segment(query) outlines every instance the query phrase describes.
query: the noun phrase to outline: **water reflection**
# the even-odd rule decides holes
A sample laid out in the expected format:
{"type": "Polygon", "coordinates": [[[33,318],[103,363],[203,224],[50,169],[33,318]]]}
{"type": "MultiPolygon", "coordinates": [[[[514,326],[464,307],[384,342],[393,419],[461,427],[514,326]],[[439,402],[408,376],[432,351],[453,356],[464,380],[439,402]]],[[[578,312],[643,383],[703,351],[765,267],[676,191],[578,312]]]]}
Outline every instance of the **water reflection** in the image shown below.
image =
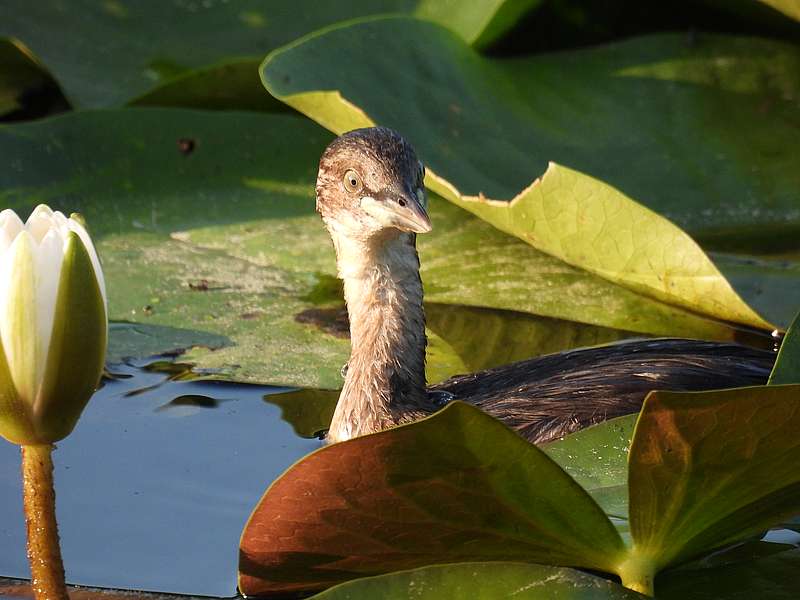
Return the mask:
{"type": "MultiPolygon", "coordinates": [[[[235,384],[200,380],[184,365],[160,360],[147,366],[143,362],[115,366],[88,406],[73,435],[60,443],[55,455],[58,512],[67,577],[69,582],[96,586],[224,596],[235,594],[238,540],[245,521],[268,484],[297,459],[320,446],[320,441],[300,438],[281,417],[282,407],[263,400],[289,388],[235,384]]],[[[0,576],[28,577],[19,471],[18,448],[2,441],[0,453],[0,576]]]]}

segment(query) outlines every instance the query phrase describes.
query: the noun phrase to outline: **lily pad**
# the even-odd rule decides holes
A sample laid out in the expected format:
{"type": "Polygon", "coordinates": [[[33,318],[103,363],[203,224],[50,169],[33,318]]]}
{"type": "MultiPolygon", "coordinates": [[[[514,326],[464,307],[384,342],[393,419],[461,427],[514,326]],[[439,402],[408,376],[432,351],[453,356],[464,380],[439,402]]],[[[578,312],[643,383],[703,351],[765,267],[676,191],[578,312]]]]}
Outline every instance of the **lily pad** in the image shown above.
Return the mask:
{"type": "Polygon", "coordinates": [[[582,486],[614,521],[620,529],[627,529],[627,523],[620,523],[620,519],[626,520],[628,515],[628,460],[630,444],[638,414],[633,414],[609,420],[569,435],[560,440],[543,445],[542,449],[582,486]]]}
{"type": "MultiPolygon", "coordinates": [[[[513,237],[501,234],[485,223],[433,195],[429,201],[434,233],[418,236],[418,242],[426,301],[440,304],[485,307],[524,312],[632,332],[660,335],[672,335],[724,340],[740,334],[723,324],[648,298],[620,287],[531,248],[513,237]]],[[[217,222],[205,227],[199,226],[181,236],[183,240],[206,248],[215,249],[258,264],[301,265],[324,276],[318,281],[326,281],[334,271],[330,241],[308,203],[307,219],[295,218],[269,228],[249,223],[224,225],[217,222]],[[291,248],[290,254],[280,248],[291,248]]],[[[255,178],[244,181],[246,185],[269,192],[276,188],[274,183],[255,178]]],[[[450,339],[437,324],[457,324],[457,318],[448,322],[434,318],[434,330],[444,337],[450,339]]],[[[599,342],[604,333],[587,334],[584,343],[590,343],[595,334],[599,342]]],[[[313,195],[310,179],[307,190],[295,189],[295,193],[313,195]]],[[[544,331],[552,330],[552,323],[539,322],[544,331]]],[[[554,344],[545,343],[548,352],[560,349],[554,344]]],[[[530,338],[517,340],[529,348],[530,338]]],[[[455,343],[465,348],[463,341],[455,343]]]]}
{"type": "Polygon", "coordinates": [[[122,362],[126,359],[162,355],[177,355],[185,353],[189,349],[200,345],[213,351],[232,344],[231,340],[225,336],[204,331],[196,331],[161,325],[129,322],[112,322],[109,326],[109,344],[106,357],[106,361],[113,364],[122,362]]]}
{"type": "Polygon", "coordinates": [[[800,420],[800,385],[780,385],[698,393],[653,392],[647,399],[636,427],[629,458],[630,524],[634,545],[631,553],[633,560],[651,564],[654,572],[754,535],[800,512],[800,477],[796,468],[800,455],[800,443],[796,435],[800,420]]]}
{"type": "Polygon", "coordinates": [[[792,325],[789,329],[783,341],[774,367],[768,382],[769,385],[797,383],[800,383],[800,313],[798,313],[792,325]]]}
{"type": "Polygon", "coordinates": [[[711,253],[710,256],[715,265],[730,284],[749,304],[758,313],[768,316],[770,320],[784,328],[792,321],[800,306],[800,260],[769,256],[756,256],[725,253],[711,253]]]}
{"type": "Polygon", "coordinates": [[[583,489],[545,454],[478,409],[456,401],[433,416],[413,424],[343,442],[318,450],[294,465],[271,485],[246,524],[240,545],[239,588],[246,596],[317,590],[350,579],[433,564],[476,560],[541,562],[611,571],[624,550],[620,537],[601,510],[583,489]]]}
{"type": "Polygon", "coordinates": [[[147,106],[178,107],[217,110],[231,109],[270,112],[290,112],[291,108],[264,92],[263,87],[255,75],[260,61],[254,57],[228,60],[177,75],[159,86],[131,99],[128,104],[134,106],[147,106]]]}
{"type": "Polygon", "coordinates": [[[722,598],[729,600],[792,600],[800,596],[800,579],[797,575],[800,564],[800,550],[789,550],[752,561],[712,569],[678,570],[668,572],[657,578],[658,598],[665,600],[715,600],[722,598]]]}
{"type": "Polygon", "coordinates": [[[264,54],[303,35],[333,23],[371,14],[392,13],[419,14],[451,28],[466,40],[483,46],[503,34],[523,13],[540,0],[494,0],[442,2],[435,0],[351,0],[347,2],[321,3],[308,0],[273,0],[267,4],[259,0],[179,0],[169,3],[146,1],[131,3],[118,0],[43,0],[32,4],[23,0],[6,0],[0,8],[0,36],[16,37],[30,47],[60,82],[71,102],[80,107],[102,107],[117,106],[149,93],[148,103],[164,100],[170,106],[179,100],[182,105],[214,107],[222,103],[227,108],[274,108],[265,97],[260,103],[251,92],[258,85],[257,62],[264,54]],[[242,60],[248,58],[253,68],[242,72],[242,60]],[[153,92],[164,84],[168,89],[153,92]]]}
{"type": "Polygon", "coordinates": [[[386,600],[406,600],[410,595],[419,600],[498,600],[504,598],[519,600],[635,600],[645,597],[604,579],[572,569],[533,564],[505,563],[467,563],[433,566],[361,579],[341,584],[314,596],[312,600],[351,600],[355,598],[380,598],[386,600]]]}
{"type": "Polygon", "coordinates": [[[796,194],[800,181],[795,159],[800,146],[800,125],[793,119],[800,90],[800,48],[785,43],[727,36],[700,36],[692,46],[678,35],[649,36],[598,48],[523,58],[483,58],[444,28],[414,19],[378,18],[327,30],[269,54],[262,66],[262,78],[269,92],[335,132],[379,122],[405,132],[431,169],[426,183],[441,195],[544,251],[624,285],[696,310],[760,327],[769,325],[742,301],[697,244],[652,209],[699,238],[758,227],[763,237],[784,236],[785,244],[796,244],[800,223],[796,194]],[[356,68],[341,75],[331,61],[357,55],[356,68]],[[403,78],[394,77],[396,62],[407,65],[403,78]],[[371,45],[381,39],[381,52],[371,45]]]}

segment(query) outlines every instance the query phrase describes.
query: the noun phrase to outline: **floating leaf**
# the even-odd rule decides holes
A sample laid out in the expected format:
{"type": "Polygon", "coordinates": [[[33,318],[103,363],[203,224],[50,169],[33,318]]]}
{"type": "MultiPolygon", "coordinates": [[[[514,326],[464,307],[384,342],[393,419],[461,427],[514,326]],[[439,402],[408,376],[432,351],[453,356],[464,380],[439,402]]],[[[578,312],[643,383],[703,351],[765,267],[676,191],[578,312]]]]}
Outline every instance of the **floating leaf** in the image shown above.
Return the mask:
{"type": "Polygon", "coordinates": [[[254,75],[257,71],[260,60],[255,58],[229,59],[221,63],[193,70],[176,76],[161,85],[130,100],[129,104],[133,106],[148,106],[179,107],[218,110],[230,109],[271,112],[285,112],[291,110],[273,97],[264,93],[263,87],[254,75]]]}
{"type": "Polygon", "coordinates": [[[768,382],[769,385],[797,383],[800,383],[800,313],[798,313],[792,325],[789,329],[783,341],[774,366],[768,382]]]}
{"type": "Polygon", "coordinates": [[[796,549],[778,553],[750,562],[742,562],[727,566],[710,569],[683,569],[666,572],[657,579],[659,600],[717,600],[721,598],[728,600],[793,600],[800,596],[800,579],[797,575],[800,564],[800,550],[796,549]]]}
{"type": "Polygon", "coordinates": [[[499,59],[481,57],[444,28],[412,19],[382,18],[330,29],[271,53],[262,65],[262,78],[271,93],[336,132],[377,122],[400,129],[415,145],[430,168],[427,184],[446,198],[545,251],[622,284],[708,314],[765,328],[769,324],[747,306],[693,241],[673,225],[630,199],[634,198],[698,236],[739,236],[739,230],[758,228],[763,238],[782,236],[785,244],[795,244],[800,227],[796,195],[800,180],[795,158],[800,147],[800,126],[793,117],[800,88],[800,48],[774,41],[703,35],[691,46],[679,35],[649,36],[598,48],[523,58],[499,59]],[[352,57],[353,69],[341,74],[332,63],[352,57]],[[392,64],[406,64],[402,78],[396,77],[392,64]],[[545,171],[549,160],[572,168],[552,164],[540,180],[529,183],[545,171]]]}
{"type": "Polygon", "coordinates": [[[486,47],[499,38],[519,20],[530,9],[541,4],[542,0],[475,0],[466,2],[457,0],[445,2],[438,0],[421,0],[413,13],[418,17],[442,24],[460,35],[468,44],[478,48],[486,47]]]}
{"type": "Polygon", "coordinates": [[[634,600],[645,597],[602,578],[571,569],[533,564],[507,563],[465,563],[433,566],[361,579],[341,584],[314,596],[312,600],[351,600],[355,598],[380,598],[384,600],[406,600],[411,596],[418,600],[496,600],[500,598],[512,598],[516,600],[634,600]]]}
{"type": "Polygon", "coordinates": [[[631,553],[632,561],[650,565],[653,572],[754,535],[800,512],[800,475],[796,467],[800,458],[800,443],[796,434],[800,421],[800,385],[783,385],[698,393],[653,392],[647,399],[636,427],[630,453],[629,490],[630,527],[634,545],[631,553]]]}
{"type": "MultiPolygon", "coordinates": [[[[466,217],[464,212],[434,196],[430,202],[434,229],[431,234],[418,236],[426,301],[430,302],[500,308],[642,333],[716,339],[730,339],[731,332],[719,323],[663,303],[656,302],[551,257],[510,236],[500,234],[480,219],[466,217]]],[[[592,343],[592,336],[597,336],[597,344],[609,332],[594,331],[583,343],[592,343]]],[[[541,323],[544,331],[552,330],[546,323],[541,323]]],[[[443,322],[434,316],[434,327],[443,322]]],[[[554,350],[556,345],[547,345],[554,350]]]]}
{"type": "Polygon", "coordinates": [[[258,84],[257,62],[268,51],[326,25],[371,14],[390,13],[415,13],[451,28],[468,41],[483,46],[500,36],[527,10],[540,0],[458,0],[444,4],[436,0],[354,0],[344,3],[321,3],[308,0],[238,0],[234,2],[215,0],[179,0],[172,2],[123,2],[119,0],[42,0],[32,3],[21,0],[6,0],[0,8],[0,35],[20,38],[53,72],[71,101],[82,107],[118,106],[138,97],[138,102],[208,107],[271,109],[276,105],[264,97],[260,102],[252,92],[258,84]]]}
{"type": "Polygon", "coordinates": [[[541,448],[584,488],[604,510],[610,516],[627,520],[628,508],[628,456],[630,444],[638,414],[632,414],[610,420],[571,434],[557,441],[543,445],[541,448]]]}
{"type": "Polygon", "coordinates": [[[623,544],[610,522],[582,488],[539,450],[478,409],[456,401],[435,415],[419,422],[325,447],[297,463],[272,484],[252,514],[243,532],[240,549],[239,588],[246,595],[315,590],[354,578],[439,563],[482,560],[536,562],[609,570],[620,560],[623,544]]]}
{"type": "Polygon", "coordinates": [[[109,343],[106,358],[109,363],[119,363],[129,358],[139,358],[160,355],[177,355],[185,353],[188,349],[199,346],[212,350],[216,350],[232,344],[231,340],[225,336],[204,331],[197,331],[161,325],[127,322],[112,322],[109,326],[109,343]]]}
{"type": "Polygon", "coordinates": [[[711,253],[711,257],[717,267],[735,290],[745,298],[756,312],[768,316],[770,320],[784,327],[790,324],[800,305],[800,261],[778,257],[711,253]]]}

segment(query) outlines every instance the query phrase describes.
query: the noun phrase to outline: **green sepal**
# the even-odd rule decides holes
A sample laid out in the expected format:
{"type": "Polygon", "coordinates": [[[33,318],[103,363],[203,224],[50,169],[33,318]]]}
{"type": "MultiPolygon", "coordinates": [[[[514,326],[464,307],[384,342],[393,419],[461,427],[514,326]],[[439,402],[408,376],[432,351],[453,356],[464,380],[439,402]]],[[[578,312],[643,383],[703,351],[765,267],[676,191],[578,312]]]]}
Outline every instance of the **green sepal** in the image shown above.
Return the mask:
{"type": "Polygon", "coordinates": [[[11,376],[2,344],[0,344],[0,435],[10,442],[16,444],[26,444],[37,443],[36,434],[32,424],[32,419],[28,405],[20,398],[11,376]]]}
{"type": "Polygon", "coordinates": [[[33,241],[29,233],[23,232],[7,250],[14,253],[7,276],[11,278],[7,292],[8,309],[13,312],[2,316],[14,330],[7,341],[13,348],[2,347],[2,364],[0,371],[0,434],[13,443],[22,444],[41,443],[37,438],[30,402],[36,387],[36,365],[39,360],[37,344],[30,342],[36,335],[36,313],[32,308],[35,302],[35,262],[32,247],[33,241]],[[12,376],[13,362],[9,364],[8,354],[17,359],[17,377],[12,376]]]}
{"type": "Polygon", "coordinates": [[[60,278],[52,333],[45,374],[41,390],[33,409],[37,435],[41,442],[55,442],[67,436],[73,429],[84,408],[97,386],[103,371],[104,359],[107,343],[107,317],[104,303],[90,255],[76,232],[71,232],[67,240],[60,278]]]}

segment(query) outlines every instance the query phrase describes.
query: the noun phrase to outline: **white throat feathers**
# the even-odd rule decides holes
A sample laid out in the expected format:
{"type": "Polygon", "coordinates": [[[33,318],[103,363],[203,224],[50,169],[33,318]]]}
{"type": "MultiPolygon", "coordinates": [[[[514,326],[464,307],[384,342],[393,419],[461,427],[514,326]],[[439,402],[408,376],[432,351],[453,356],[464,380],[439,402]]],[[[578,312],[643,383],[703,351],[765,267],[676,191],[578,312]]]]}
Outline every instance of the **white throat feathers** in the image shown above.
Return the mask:
{"type": "Polygon", "coordinates": [[[344,291],[350,323],[352,349],[344,385],[328,434],[328,441],[336,442],[419,418],[428,412],[420,410],[427,402],[424,377],[426,343],[424,313],[422,306],[423,291],[419,273],[419,261],[415,245],[415,234],[388,228],[380,235],[364,239],[355,239],[338,230],[337,225],[326,220],[336,248],[339,276],[344,280],[344,291]]]}

